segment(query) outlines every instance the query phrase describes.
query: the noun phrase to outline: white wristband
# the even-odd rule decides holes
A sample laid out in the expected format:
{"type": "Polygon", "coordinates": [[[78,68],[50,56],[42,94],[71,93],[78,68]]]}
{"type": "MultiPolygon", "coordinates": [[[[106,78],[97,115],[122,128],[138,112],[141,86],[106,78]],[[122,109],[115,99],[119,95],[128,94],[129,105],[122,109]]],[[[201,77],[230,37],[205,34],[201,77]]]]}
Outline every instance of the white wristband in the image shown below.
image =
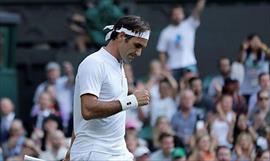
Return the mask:
{"type": "Polygon", "coordinates": [[[137,108],[138,106],[138,102],[136,97],[134,96],[136,95],[131,94],[133,95],[130,95],[126,97],[120,98],[119,100],[121,104],[122,110],[125,110],[133,108],[137,108]]]}

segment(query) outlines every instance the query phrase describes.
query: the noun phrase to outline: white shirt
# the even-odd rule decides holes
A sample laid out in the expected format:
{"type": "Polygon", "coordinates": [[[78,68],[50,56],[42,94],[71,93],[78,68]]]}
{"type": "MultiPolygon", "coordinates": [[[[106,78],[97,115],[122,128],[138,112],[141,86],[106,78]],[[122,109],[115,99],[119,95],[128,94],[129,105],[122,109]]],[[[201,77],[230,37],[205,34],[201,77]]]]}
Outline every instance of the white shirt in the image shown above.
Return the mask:
{"type": "Polygon", "coordinates": [[[168,56],[168,60],[167,64],[170,69],[176,69],[185,67],[196,64],[196,60],[194,52],[195,36],[195,32],[200,23],[198,23],[200,22],[191,16],[185,20],[178,25],[177,26],[171,25],[168,26],[164,29],[162,31],[158,41],[157,50],[160,52],[167,52],[168,56]]]}
{"type": "Polygon", "coordinates": [[[218,145],[225,145],[230,146],[230,145],[227,139],[227,136],[229,132],[229,126],[227,122],[226,121],[218,120],[220,119],[215,119],[213,123],[212,122],[211,131],[211,135],[217,138],[218,142],[218,145]]]}
{"type": "Polygon", "coordinates": [[[175,102],[172,98],[168,97],[167,98],[161,99],[156,99],[151,101],[150,107],[151,113],[150,111],[151,125],[154,126],[156,122],[156,121],[159,116],[164,116],[169,120],[171,120],[173,115],[176,113],[177,109],[176,103],[175,102]]]}
{"type": "Polygon", "coordinates": [[[74,101],[74,129],[76,137],[71,149],[71,155],[76,154],[78,155],[82,152],[87,152],[94,151],[116,155],[121,155],[127,152],[127,150],[124,138],[125,132],[125,126],[126,112],[124,111],[120,112],[109,117],[104,118],[100,119],[84,120],[81,114],[81,103],[80,96],[84,94],[89,93],[97,96],[99,101],[112,101],[117,100],[121,97],[127,96],[128,91],[128,87],[127,82],[122,64],[118,62],[116,58],[114,57],[103,48],[100,49],[100,50],[92,54],[85,59],[83,61],[78,67],[78,71],[75,82],[74,101]]]}
{"type": "Polygon", "coordinates": [[[1,120],[2,118],[1,122],[2,126],[1,124],[1,128],[3,128],[8,131],[9,130],[12,123],[15,117],[15,114],[16,113],[12,112],[10,113],[6,116],[0,116],[2,117],[1,120]]]}
{"type": "Polygon", "coordinates": [[[66,153],[68,149],[64,147],[60,147],[56,154],[54,153],[52,152],[54,151],[49,150],[42,152],[41,153],[39,157],[41,159],[49,161],[57,160],[61,160],[65,158],[66,153]]]}

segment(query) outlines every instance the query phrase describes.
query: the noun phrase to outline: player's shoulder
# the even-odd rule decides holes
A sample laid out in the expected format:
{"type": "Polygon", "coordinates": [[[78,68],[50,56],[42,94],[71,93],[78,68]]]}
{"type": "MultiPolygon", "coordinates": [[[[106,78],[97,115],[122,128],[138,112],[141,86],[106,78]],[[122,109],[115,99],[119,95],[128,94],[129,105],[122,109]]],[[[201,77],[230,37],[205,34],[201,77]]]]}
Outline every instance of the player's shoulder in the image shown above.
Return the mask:
{"type": "Polygon", "coordinates": [[[99,51],[101,50],[97,51],[91,54],[84,59],[79,65],[79,69],[82,68],[96,68],[101,67],[104,63],[104,61],[101,56],[101,51],[99,51]]]}

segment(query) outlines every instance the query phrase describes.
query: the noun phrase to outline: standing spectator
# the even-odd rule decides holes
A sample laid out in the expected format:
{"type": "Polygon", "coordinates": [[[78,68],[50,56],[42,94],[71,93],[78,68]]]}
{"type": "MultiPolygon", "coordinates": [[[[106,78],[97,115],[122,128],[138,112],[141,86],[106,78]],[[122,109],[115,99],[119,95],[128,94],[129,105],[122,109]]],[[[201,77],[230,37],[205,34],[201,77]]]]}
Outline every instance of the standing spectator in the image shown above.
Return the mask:
{"type": "Polygon", "coordinates": [[[264,72],[268,73],[269,71],[269,64],[270,50],[267,46],[267,45],[263,43],[258,35],[254,34],[250,34],[247,38],[247,40],[243,42],[240,53],[241,61],[244,65],[245,69],[245,74],[243,83],[241,86],[241,90],[242,94],[247,98],[248,101],[250,95],[255,91],[258,90],[258,79],[259,74],[264,72]]]}
{"type": "Polygon", "coordinates": [[[209,86],[208,91],[209,96],[216,98],[217,98],[221,95],[223,84],[224,86],[225,80],[226,78],[230,78],[231,76],[231,66],[230,61],[227,57],[223,57],[219,59],[218,63],[219,71],[219,75],[215,76],[212,80],[209,86]]]}
{"type": "Polygon", "coordinates": [[[155,151],[150,157],[150,161],[155,161],[159,160],[166,161],[171,161],[171,151],[174,147],[174,140],[173,135],[172,135],[168,133],[162,133],[159,137],[160,146],[161,146],[159,150],[155,151]]]}
{"type": "MultiPolygon", "coordinates": [[[[264,90],[268,91],[269,95],[270,93],[270,77],[269,73],[261,73],[258,78],[259,84],[259,86],[260,90],[264,90]]],[[[258,91],[255,91],[251,96],[249,99],[248,106],[248,114],[251,115],[254,110],[254,109],[256,106],[257,100],[258,102],[257,97],[258,91]]]]}
{"type": "Polygon", "coordinates": [[[195,131],[195,127],[198,115],[196,110],[194,108],[193,103],[194,105],[194,100],[195,98],[193,92],[190,90],[187,89],[183,91],[182,92],[180,96],[180,104],[179,111],[176,113],[174,115],[171,122],[172,127],[178,137],[182,140],[185,145],[187,145],[190,143],[191,139],[192,136],[195,131]]]}
{"type": "Polygon", "coordinates": [[[227,148],[229,147],[222,145],[224,146],[218,146],[216,150],[216,160],[219,161],[229,161],[233,160],[231,158],[231,152],[230,148],[227,148]]]}
{"type": "Polygon", "coordinates": [[[0,131],[0,144],[1,144],[7,141],[8,137],[9,137],[9,133],[10,127],[14,119],[15,119],[14,106],[13,102],[8,98],[2,98],[0,101],[0,126],[1,124],[0,131]]]}
{"type": "Polygon", "coordinates": [[[200,15],[205,6],[206,0],[198,0],[196,5],[193,11],[191,16],[184,20],[184,13],[183,9],[180,5],[174,6],[171,10],[171,24],[164,29],[162,31],[159,38],[157,48],[160,54],[159,56],[163,67],[167,68],[165,64],[167,63],[169,70],[171,70],[176,80],[179,81],[182,75],[183,69],[189,69],[193,71],[191,72],[197,73],[197,64],[194,52],[195,34],[196,30],[200,23],[200,15]],[[168,54],[168,56],[165,55],[168,54]]]}
{"type": "Polygon", "coordinates": [[[58,131],[54,131],[49,137],[49,141],[51,142],[51,148],[40,154],[40,158],[46,160],[54,160],[58,161],[63,160],[67,151],[67,149],[64,145],[64,140],[65,138],[63,132],[59,130],[56,130],[58,131]]]}

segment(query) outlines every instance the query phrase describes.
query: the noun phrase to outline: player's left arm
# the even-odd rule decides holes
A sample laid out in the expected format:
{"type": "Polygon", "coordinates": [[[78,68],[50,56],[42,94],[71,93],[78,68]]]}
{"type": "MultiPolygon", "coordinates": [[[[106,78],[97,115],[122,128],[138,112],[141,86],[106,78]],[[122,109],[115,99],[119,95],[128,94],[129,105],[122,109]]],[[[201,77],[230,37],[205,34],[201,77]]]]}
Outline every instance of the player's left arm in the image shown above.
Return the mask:
{"type": "Polygon", "coordinates": [[[204,10],[205,6],[206,0],[197,0],[196,6],[195,7],[192,12],[192,17],[193,17],[198,20],[200,19],[201,12],[204,10]]]}

